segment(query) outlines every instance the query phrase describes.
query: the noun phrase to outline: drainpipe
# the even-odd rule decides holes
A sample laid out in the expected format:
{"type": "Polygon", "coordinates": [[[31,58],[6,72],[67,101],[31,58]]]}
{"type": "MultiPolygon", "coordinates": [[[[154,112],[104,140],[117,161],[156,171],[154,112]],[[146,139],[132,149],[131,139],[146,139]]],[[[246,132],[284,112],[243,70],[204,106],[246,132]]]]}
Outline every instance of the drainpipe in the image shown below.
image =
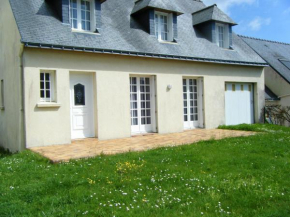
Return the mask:
{"type": "Polygon", "coordinates": [[[19,55],[20,59],[20,68],[21,72],[20,76],[21,82],[20,81],[21,85],[21,103],[22,109],[21,107],[22,119],[22,131],[23,135],[22,136],[21,149],[23,149],[23,151],[26,147],[26,126],[25,109],[25,93],[24,76],[24,56],[24,44],[21,44],[20,53],[19,55]]]}

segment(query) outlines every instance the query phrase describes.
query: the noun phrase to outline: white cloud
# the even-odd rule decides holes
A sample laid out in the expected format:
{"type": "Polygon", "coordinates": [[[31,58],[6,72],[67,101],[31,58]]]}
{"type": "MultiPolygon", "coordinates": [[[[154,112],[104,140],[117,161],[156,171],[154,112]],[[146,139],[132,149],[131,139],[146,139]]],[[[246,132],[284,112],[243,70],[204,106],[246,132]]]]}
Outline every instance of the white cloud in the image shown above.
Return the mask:
{"type": "Polygon", "coordinates": [[[259,0],[203,0],[203,2],[207,5],[217,4],[220,9],[227,13],[229,13],[230,6],[231,7],[235,5],[239,5],[246,4],[251,5],[255,3],[259,4],[259,0]]]}
{"type": "Polygon", "coordinates": [[[251,30],[256,31],[260,30],[263,25],[270,25],[271,21],[271,18],[265,18],[257,17],[251,21],[248,25],[251,29],[251,30]]]}

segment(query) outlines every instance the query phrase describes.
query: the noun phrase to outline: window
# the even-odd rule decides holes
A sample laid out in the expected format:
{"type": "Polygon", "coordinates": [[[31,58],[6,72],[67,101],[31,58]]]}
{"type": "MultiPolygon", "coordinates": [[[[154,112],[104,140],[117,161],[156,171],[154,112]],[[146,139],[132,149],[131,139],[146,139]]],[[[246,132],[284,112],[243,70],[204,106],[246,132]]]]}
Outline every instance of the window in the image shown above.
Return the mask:
{"type": "Polygon", "coordinates": [[[172,14],[168,14],[159,12],[156,12],[155,15],[155,34],[158,39],[162,41],[171,41],[173,40],[172,31],[172,14]]]}
{"type": "Polygon", "coordinates": [[[219,47],[224,47],[224,26],[218,26],[218,39],[219,47]]]}
{"type": "Polygon", "coordinates": [[[71,25],[72,29],[74,29],[86,31],[90,31],[94,28],[92,28],[94,22],[92,18],[93,16],[94,18],[94,1],[90,0],[70,0],[70,13],[71,25]]]}
{"type": "Polygon", "coordinates": [[[1,106],[4,106],[4,80],[1,80],[1,106]]]}
{"type": "Polygon", "coordinates": [[[290,60],[283,59],[279,59],[279,61],[289,69],[290,69],[290,60]]]}
{"type": "Polygon", "coordinates": [[[216,27],[217,30],[216,37],[217,40],[216,41],[218,46],[224,48],[228,48],[229,46],[229,40],[228,42],[229,38],[229,32],[227,31],[228,27],[228,25],[222,24],[217,24],[216,27]]]}
{"type": "Polygon", "coordinates": [[[41,72],[40,75],[40,101],[43,102],[52,102],[55,100],[54,97],[54,88],[55,78],[54,72],[41,72]]]}
{"type": "Polygon", "coordinates": [[[85,104],[85,86],[81,84],[78,84],[74,86],[74,94],[75,102],[75,106],[84,106],[85,104]]]}

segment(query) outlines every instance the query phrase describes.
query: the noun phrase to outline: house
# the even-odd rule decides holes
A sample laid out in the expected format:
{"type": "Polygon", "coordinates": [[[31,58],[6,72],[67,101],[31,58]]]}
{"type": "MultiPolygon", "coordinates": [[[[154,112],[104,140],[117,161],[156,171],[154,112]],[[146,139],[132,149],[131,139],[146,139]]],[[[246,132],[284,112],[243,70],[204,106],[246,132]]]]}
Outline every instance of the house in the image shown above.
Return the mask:
{"type": "Polygon", "coordinates": [[[264,103],[264,68],[267,64],[245,42],[232,32],[232,27],[237,24],[215,5],[207,7],[199,0],[20,0],[0,0],[0,76],[1,84],[0,145],[13,151],[17,151],[33,147],[66,144],[70,144],[73,139],[93,137],[103,140],[129,137],[136,134],[181,132],[188,129],[201,128],[212,129],[224,124],[254,123],[259,121],[264,103]]]}
{"type": "Polygon", "coordinates": [[[244,36],[240,36],[248,45],[268,63],[270,66],[265,68],[265,93],[266,105],[273,105],[290,106],[290,44],[279,42],[261,39],[244,36]]]}

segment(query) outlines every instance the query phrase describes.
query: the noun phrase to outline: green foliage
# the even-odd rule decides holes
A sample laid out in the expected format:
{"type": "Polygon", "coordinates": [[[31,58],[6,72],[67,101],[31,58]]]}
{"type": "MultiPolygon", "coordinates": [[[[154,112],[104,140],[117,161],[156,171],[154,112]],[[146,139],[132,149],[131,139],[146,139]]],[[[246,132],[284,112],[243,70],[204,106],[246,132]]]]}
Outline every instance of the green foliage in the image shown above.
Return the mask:
{"type": "Polygon", "coordinates": [[[290,216],[290,183],[289,179],[290,169],[290,131],[286,128],[270,125],[243,125],[235,127],[227,127],[227,129],[239,129],[263,132],[254,136],[205,141],[190,145],[159,149],[137,153],[129,153],[112,156],[101,156],[91,159],[72,161],[68,163],[54,164],[34,153],[27,151],[13,155],[5,154],[0,154],[0,216],[127,216],[147,216],[241,216],[245,217],[259,216],[267,217],[290,216]]]}

